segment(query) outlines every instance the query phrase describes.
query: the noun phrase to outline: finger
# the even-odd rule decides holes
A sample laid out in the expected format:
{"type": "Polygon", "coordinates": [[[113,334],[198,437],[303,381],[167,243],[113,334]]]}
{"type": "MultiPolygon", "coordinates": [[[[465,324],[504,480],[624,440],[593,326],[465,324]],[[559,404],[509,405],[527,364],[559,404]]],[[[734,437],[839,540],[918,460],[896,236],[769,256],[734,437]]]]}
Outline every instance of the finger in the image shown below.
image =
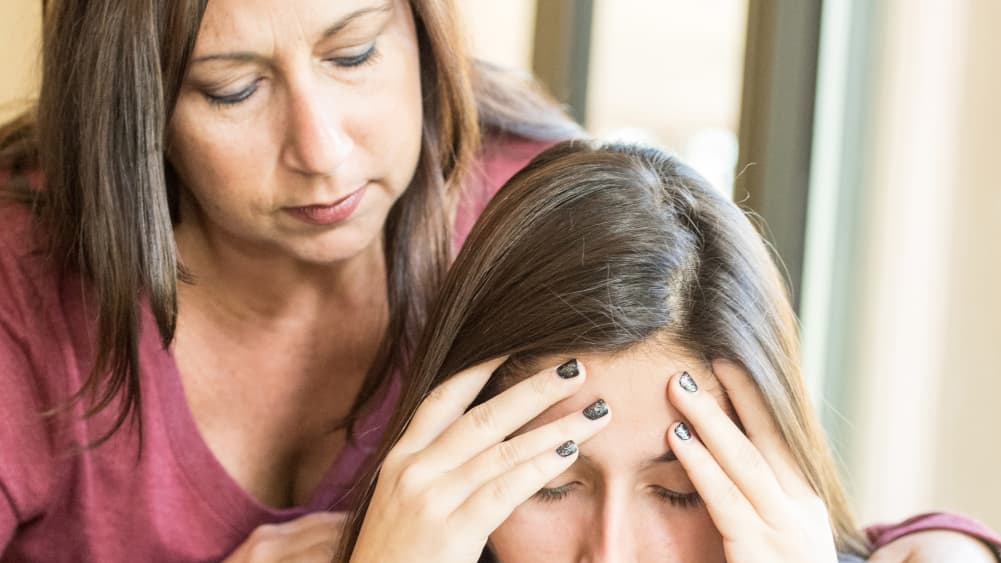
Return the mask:
{"type": "Polygon", "coordinates": [[[297,551],[294,553],[289,553],[279,559],[279,563],[331,563],[336,555],[336,542],[326,541],[311,545],[305,549],[297,551]]]}
{"type": "Polygon", "coordinates": [[[488,401],[476,406],[449,427],[420,454],[422,459],[428,466],[442,472],[447,472],[467,462],[475,456],[500,442],[554,404],[570,396],[580,389],[586,376],[585,366],[574,359],[559,366],[544,370],[516,384],[488,401]]]}
{"type": "Polygon", "coordinates": [[[550,449],[485,484],[472,494],[452,515],[456,526],[464,537],[473,537],[486,541],[487,537],[503,523],[517,507],[538,492],[547,483],[561,474],[575,462],[579,454],[576,443],[569,441],[557,446],[553,444],[550,449]]]}
{"type": "Polygon", "coordinates": [[[345,520],[345,515],[341,513],[318,512],[307,515],[285,523],[260,526],[254,530],[246,543],[248,547],[248,558],[252,561],[276,561],[289,554],[299,553],[317,544],[326,542],[334,545],[340,538],[345,520]]]}
{"type": "Polygon", "coordinates": [[[493,480],[538,456],[552,450],[552,445],[571,440],[579,445],[587,441],[610,423],[611,415],[609,407],[603,400],[599,399],[584,409],[505,441],[481,453],[467,463],[442,477],[445,482],[442,487],[442,494],[455,499],[458,505],[486,483],[493,480]]]}
{"type": "Polygon", "coordinates": [[[668,433],[668,440],[671,450],[682,465],[703,501],[714,523],[724,538],[733,538],[742,533],[753,533],[753,528],[748,528],[761,520],[751,503],[700,441],[684,423],[677,423],[671,427],[668,433]]]}
{"type": "Polygon", "coordinates": [[[431,391],[418,408],[406,431],[394,448],[400,451],[413,452],[423,450],[446,428],[460,418],[479,393],[495,370],[505,361],[506,356],[486,361],[457,373],[431,391]]]}
{"type": "Polygon", "coordinates": [[[814,495],[813,490],[801,469],[774,419],[761,391],[746,371],[736,364],[723,360],[713,361],[713,373],[726,391],[729,399],[735,410],[748,437],[757,447],[772,468],[782,488],[791,495],[814,495]]]}
{"type": "Polygon", "coordinates": [[[698,434],[705,446],[722,469],[761,515],[767,517],[771,523],[776,521],[770,517],[784,514],[782,500],[786,495],[779,485],[772,469],[753,443],[744,435],[731,418],[722,410],[715,396],[701,389],[688,373],[674,375],[668,382],[668,398],[698,434]]]}

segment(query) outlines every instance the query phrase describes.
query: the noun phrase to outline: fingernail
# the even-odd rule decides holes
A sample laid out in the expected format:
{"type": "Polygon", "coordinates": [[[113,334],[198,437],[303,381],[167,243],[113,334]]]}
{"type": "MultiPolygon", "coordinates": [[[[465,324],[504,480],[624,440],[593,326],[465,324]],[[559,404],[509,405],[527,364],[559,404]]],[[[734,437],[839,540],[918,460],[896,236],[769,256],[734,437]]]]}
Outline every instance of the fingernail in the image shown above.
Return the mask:
{"type": "Polygon", "coordinates": [[[608,414],[609,410],[606,403],[603,399],[599,399],[591,404],[583,410],[583,415],[590,420],[596,420],[608,414]]]}
{"type": "Polygon", "coordinates": [[[686,391],[693,393],[698,390],[698,386],[694,380],[686,370],[679,379],[679,385],[686,391]]]}
{"type": "Polygon", "coordinates": [[[564,379],[571,379],[578,376],[580,372],[578,363],[576,359],[571,359],[557,368],[557,374],[564,379]]]}
{"type": "Polygon", "coordinates": [[[682,422],[675,427],[674,432],[677,437],[684,441],[691,440],[692,436],[689,430],[685,424],[682,422]]]}
{"type": "Polygon", "coordinates": [[[559,446],[556,450],[557,454],[562,457],[568,457],[572,455],[577,452],[578,448],[574,441],[570,440],[565,442],[559,446]]]}

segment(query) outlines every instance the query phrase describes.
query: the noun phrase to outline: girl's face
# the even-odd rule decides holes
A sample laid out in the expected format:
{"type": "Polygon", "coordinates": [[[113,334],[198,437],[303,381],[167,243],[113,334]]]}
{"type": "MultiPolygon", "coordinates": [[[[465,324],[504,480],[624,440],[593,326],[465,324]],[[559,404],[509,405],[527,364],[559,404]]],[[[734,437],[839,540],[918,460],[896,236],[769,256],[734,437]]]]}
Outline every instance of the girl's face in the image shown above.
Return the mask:
{"type": "Polygon", "coordinates": [[[677,411],[668,403],[666,391],[669,377],[686,370],[723,404],[721,387],[704,364],[648,345],[620,354],[580,356],[588,371],[588,380],[575,396],[550,408],[518,432],[523,432],[582,409],[598,398],[604,398],[614,412],[610,426],[580,447],[580,456],[571,468],[519,508],[491,536],[488,544],[500,563],[643,562],[724,563],[722,540],[680,463],[674,459],[667,446],[667,432],[672,423],[681,420],[677,411]]]}
{"type": "Polygon", "coordinates": [[[352,257],[378,241],[387,213],[413,177],[420,151],[422,115],[419,55],[413,16],[405,0],[211,0],[207,7],[172,121],[169,157],[185,185],[182,201],[183,229],[191,228],[216,245],[222,243],[246,253],[281,253],[308,264],[325,264],[352,257]]]}

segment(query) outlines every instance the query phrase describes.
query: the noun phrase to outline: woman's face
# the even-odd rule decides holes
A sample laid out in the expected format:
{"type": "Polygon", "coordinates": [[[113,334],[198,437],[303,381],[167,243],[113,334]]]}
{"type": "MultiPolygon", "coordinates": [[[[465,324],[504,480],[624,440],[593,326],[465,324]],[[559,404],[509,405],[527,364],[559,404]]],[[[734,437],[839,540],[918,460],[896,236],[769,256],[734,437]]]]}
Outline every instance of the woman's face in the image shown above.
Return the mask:
{"type": "Polygon", "coordinates": [[[412,13],[405,0],[211,0],[208,4],[172,121],[169,157],[185,185],[182,200],[183,228],[198,229],[207,240],[252,253],[282,253],[305,263],[325,264],[349,258],[376,243],[389,209],[407,186],[415,171],[421,144],[422,109],[418,46],[412,13]]]}
{"type": "Polygon", "coordinates": [[[580,355],[589,375],[580,393],[551,408],[518,432],[526,431],[581,409],[600,397],[606,400],[614,413],[610,425],[595,437],[580,446],[580,457],[570,469],[517,509],[490,537],[489,544],[500,563],[639,562],[724,563],[722,540],[684,470],[668,451],[666,435],[671,424],[681,419],[678,413],[667,401],[666,387],[669,377],[684,370],[692,374],[702,387],[721,399],[721,388],[704,364],[664,351],[661,347],[645,346],[618,355],[580,355]]]}

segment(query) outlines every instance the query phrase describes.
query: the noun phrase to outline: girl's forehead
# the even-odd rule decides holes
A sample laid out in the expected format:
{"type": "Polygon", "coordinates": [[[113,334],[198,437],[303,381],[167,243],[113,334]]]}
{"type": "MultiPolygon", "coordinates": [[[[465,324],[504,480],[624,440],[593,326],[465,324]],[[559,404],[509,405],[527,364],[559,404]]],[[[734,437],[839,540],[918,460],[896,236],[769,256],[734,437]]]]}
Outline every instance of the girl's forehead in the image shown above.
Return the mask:
{"type": "MultiPolygon", "coordinates": [[[[683,352],[652,343],[641,345],[619,353],[581,354],[577,358],[587,372],[586,381],[578,393],[546,410],[519,431],[519,433],[535,428],[584,408],[599,398],[605,400],[611,407],[613,414],[613,424],[641,427],[652,425],[669,424],[680,419],[680,414],[667,400],[667,386],[671,377],[686,371],[696,380],[700,389],[712,393],[725,402],[725,396],[709,364],[683,352]]],[[[558,364],[560,359],[553,358],[541,365],[558,364]]]]}

